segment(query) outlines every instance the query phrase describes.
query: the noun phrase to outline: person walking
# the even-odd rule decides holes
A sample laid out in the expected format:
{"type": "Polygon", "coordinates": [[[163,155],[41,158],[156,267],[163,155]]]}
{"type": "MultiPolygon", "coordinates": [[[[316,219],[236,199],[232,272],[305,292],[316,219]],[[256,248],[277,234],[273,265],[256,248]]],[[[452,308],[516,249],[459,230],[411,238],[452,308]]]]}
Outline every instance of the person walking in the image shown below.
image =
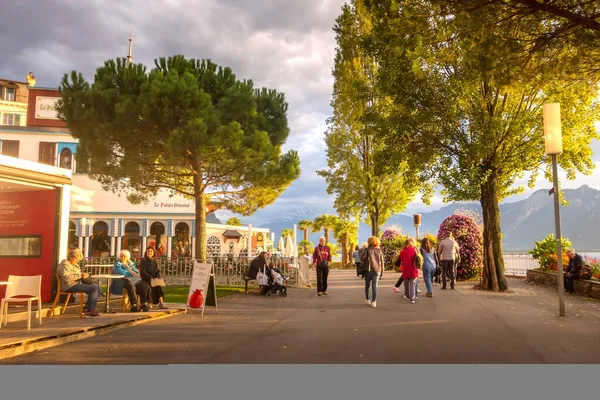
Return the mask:
{"type": "Polygon", "coordinates": [[[436,254],[433,249],[431,242],[428,238],[423,238],[421,242],[421,246],[420,251],[423,258],[423,277],[427,290],[426,297],[433,297],[433,278],[436,271],[436,267],[438,263],[436,254]]]}
{"type": "Polygon", "coordinates": [[[438,243],[437,253],[441,261],[442,271],[442,288],[440,289],[446,290],[446,284],[447,282],[446,278],[449,274],[451,289],[455,290],[455,266],[460,262],[459,247],[458,243],[454,239],[453,235],[450,231],[446,238],[442,240],[438,243]]]}
{"type": "Polygon", "coordinates": [[[402,269],[402,277],[405,288],[405,293],[404,297],[414,305],[416,299],[418,299],[417,294],[417,289],[416,285],[418,277],[418,270],[415,266],[415,257],[417,256],[414,239],[410,238],[406,240],[405,245],[399,256],[401,261],[402,269]]]}
{"type": "Polygon", "coordinates": [[[359,272],[359,270],[361,262],[361,258],[359,252],[360,249],[358,245],[356,245],[355,249],[352,255],[356,266],[357,277],[360,277],[361,275],[359,272]]]}
{"type": "Polygon", "coordinates": [[[326,245],[324,236],[319,239],[319,245],[315,247],[313,254],[313,264],[316,270],[317,276],[317,296],[327,295],[327,280],[329,272],[329,264],[332,258],[330,248],[326,245]]]}
{"type": "MultiPolygon", "coordinates": [[[[404,280],[404,276],[402,273],[400,277],[392,289],[396,293],[401,293],[399,287],[403,284],[404,280]]],[[[403,265],[402,263],[402,259],[400,256],[400,252],[396,261],[395,265],[399,267],[403,265]]],[[[418,299],[418,293],[420,293],[420,290],[418,288],[418,278],[415,282],[415,287],[416,299],[418,299]]],[[[404,241],[403,249],[404,249],[409,246],[409,240],[404,241]]],[[[406,294],[402,297],[407,298],[406,294]]],[[[413,242],[412,241],[414,247],[414,240],[413,242]]]]}
{"type": "Polygon", "coordinates": [[[380,248],[380,240],[374,236],[368,238],[368,248],[362,252],[362,261],[367,263],[368,267],[366,273],[364,274],[365,284],[365,303],[374,308],[376,307],[379,280],[382,276],[384,265],[384,259],[383,254],[380,248]],[[369,296],[369,290],[371,287],[371,296],[369,296]]]}

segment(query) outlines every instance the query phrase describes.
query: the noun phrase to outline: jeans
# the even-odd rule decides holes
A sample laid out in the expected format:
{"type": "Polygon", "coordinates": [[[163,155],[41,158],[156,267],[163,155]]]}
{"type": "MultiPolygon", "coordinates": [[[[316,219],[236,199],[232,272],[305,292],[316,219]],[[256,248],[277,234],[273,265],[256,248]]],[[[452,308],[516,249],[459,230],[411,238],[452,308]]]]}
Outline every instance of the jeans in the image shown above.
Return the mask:
{"type": "Polygon", "coordinates": [[[365,274],[365,298],[369,301],[369,287],[372,287],[371,293],[372,291],[372,296],[371,300],[374,302],[376,301],[377,297],[378,282],[380,275],[380,273],[376,271],[370,271],[365,274]]]}
{"type": "Polygon", "coordinates": [[[317,292],[319,293],[326,292],[327,290],[327,281],[329,270],[329,266],[324,263],[320,263],[322,264],[318,264],[316,269],[317,275],[317,292]]]}
{"type": "Polygon", "coordinates": [[[66,292],[82,292],[87,294],[88,296],[86,303],[86,308],[89,310],[95,310],[97,305],[98,298],[102,291],[100,285],[90,284],[77,284],[64,291],[66,292]]]}
{"type": "Polygon", "coordinates": [[[442,287],[446,289],[446,276],[449,275],[451,286],[451,288],[454,288],[455,279],[454,274],[454,261],[452,260],[443,260],[441,261],[442,269],[442,287]]]}
{"type": "Polygon", "coordinates": [[[355,262],[357,274],[357,276],[360,276],[359,269],[361,263],[359,262],[355,262]]]}
{"type": "Polygon", "coordinates": [[[410,278],[404,280],[405,292],[405,296],[410,300],[415,300],[417,287],[416,289],[417,278],[410,278]]]}
{"type": "Polygon", "coordinates": [[[574,293],[574,280],[577,279],[577,275],[573,272],[569,272],[564,275],[565,289],[567,292],[574,293]]]}
{"type": "Polygon", "coordinates": [[[427,289],[427,293],[432,293],[433,279],[436,270],[435,266],[427,263],[423,265],[423,277],[427,289]]]}

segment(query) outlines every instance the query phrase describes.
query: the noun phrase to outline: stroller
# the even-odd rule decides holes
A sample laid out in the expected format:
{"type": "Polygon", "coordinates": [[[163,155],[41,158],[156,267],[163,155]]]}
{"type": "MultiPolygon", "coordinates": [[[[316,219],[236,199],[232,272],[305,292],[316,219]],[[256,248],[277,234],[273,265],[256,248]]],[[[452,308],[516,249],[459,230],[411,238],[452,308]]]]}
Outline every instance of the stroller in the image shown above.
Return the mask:
{"type": "Polygon", "coordinates": [[[287,296],[287,289],[284,282],[290,278],[281,274],[278,269],[271,265],[266,267],[266,272],[258,271],[260,276],[262,273],[262,277],[257,276],[257,282],[259,283],[261,290],[261,294],[264,294],[267,298],[274,294],[279,293],[280,296],[285,297],[287,296]]]}

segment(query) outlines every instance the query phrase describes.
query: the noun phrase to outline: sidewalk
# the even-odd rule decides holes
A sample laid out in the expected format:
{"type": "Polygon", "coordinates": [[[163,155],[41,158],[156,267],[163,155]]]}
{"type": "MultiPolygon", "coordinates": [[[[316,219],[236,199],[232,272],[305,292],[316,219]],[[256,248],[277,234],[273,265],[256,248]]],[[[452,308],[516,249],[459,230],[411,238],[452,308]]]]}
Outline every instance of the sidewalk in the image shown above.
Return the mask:
{"type": "Polygon", "coordinates": [[[42,304],[42,324],[40,325],[37,316],[37,310],[32,310],[31,330],[27,330],[27,313],[12,309],[9,315],[9,321],[7,326],[2,325],[0,332],[0,360],[13,357],[35,351],[106,333],[111,331],[152,321],[186,312],[185,304],[166,303],[168,310],[151,309],[147,312],[132,313],[128,310],[121,313],[121,298],[111,300],[111,307],[118,312],[114,314],[102,314],[98,317],[86,317],[80,318],[78,312],[79,304],[69,305],[64,315],[58,315],[59,310],[57,307],[55,316],[47,318],[48,311],[52,304],[42,304]]]}

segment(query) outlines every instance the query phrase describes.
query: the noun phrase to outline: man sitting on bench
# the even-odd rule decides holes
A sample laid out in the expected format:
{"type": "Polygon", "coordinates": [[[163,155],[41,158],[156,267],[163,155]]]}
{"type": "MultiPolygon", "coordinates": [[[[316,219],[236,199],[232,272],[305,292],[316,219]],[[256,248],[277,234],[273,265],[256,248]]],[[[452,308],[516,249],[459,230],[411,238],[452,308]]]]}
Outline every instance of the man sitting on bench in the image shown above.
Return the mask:
{"type": "Polygon", "coordinates": [[[574,280],[579,279],[579,275],[581,270],[583,266],[583,260],[581,256],[577,254],[573,248],[570,248],[567,252],[569,259],[569,263],[564,274],[564,284],[566,292],[573,294],[574,292],[574,280]]]}

